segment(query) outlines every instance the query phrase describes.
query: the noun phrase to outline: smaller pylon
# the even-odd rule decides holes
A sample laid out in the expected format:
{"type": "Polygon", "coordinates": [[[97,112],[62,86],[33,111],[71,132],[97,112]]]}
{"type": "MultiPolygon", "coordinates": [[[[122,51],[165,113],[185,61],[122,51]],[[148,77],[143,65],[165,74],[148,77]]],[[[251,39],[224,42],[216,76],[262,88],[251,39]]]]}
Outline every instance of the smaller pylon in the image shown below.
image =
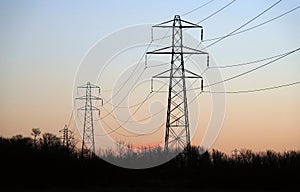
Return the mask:
{"type": "Polygon", "coordinates": [[[98,90],[98,94],[100,95],[100,87],[92,84],[88,81],[87,84],[80,86],[76,87],[79,89],[85,89],[85,95],[80,97],[76,98],[76,100],[81,100],[85,101],[85,105],[77,110],[82,110],[85,112],[84,117],[84,123],[82,139],[82,144],[81,157],[88,156],[95,156],[95,151],[94,132],[94,128],[93,111],[98,111],[100,117],[100,109],[94,106],[93,100],[94,101],[100,100],[103,106],[103,99],[99,97],[92,94],[92,90],[94,89],[98,90]]]}
{"type": "Polygon", "coordinates": [[[68,151],[69,151],[69,147],[70,141],[72,138],[72,131],[68,129],[68,127],[66,124],[63,129],[58,132],[62,133],[62,142],[64,146],[65,146],[68,151]]]}
{"type": "Polygon", "coordinates": [[[236,161],[240,156],[240,151],[238,149],[234,149],[232,152],[232,159],[233,157],[236,161]]]}

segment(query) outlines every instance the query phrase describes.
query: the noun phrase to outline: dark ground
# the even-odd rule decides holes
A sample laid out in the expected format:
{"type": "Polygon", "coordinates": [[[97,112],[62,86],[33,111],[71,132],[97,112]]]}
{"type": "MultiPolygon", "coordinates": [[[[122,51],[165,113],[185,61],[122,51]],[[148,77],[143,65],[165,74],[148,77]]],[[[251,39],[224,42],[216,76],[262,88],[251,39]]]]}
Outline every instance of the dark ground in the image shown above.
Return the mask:
{"type": "Polygon", "coordinates": [[[233,159],[218,151],[207,152],[203,155],[199,155],[195,149],[190,152],[181,154],[174,159],[160,166],[148,169],[143,169],[139,170],[120,168],[110,164],[105,161],[98,158],[92,158],[80,159],[78,154],[74,151],[67,153],[65,149],[58,142],[58,145],[45,145],[33,146],[31,141],[28,143],[23,140],[2,139],[0,141],[0,157],[1,167],[0,190],[3,191],[75,191],[124,191],[154,191],[158,192],[163,191],[202,191],[206,192],[223,191],[291,191],[295,189],[299,190],[300,182],[300,152],[291,152],[284,154],[280,154],[273,152],[268,152],[260,154],[256,154],[249,151],[238,159],[233,159]]]}

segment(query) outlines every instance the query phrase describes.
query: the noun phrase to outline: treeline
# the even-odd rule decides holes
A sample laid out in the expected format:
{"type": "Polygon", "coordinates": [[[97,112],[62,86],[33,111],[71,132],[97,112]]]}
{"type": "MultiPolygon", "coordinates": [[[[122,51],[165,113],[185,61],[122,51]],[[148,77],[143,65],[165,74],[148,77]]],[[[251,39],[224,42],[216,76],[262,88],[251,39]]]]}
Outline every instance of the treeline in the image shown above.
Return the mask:
{"type": "Polygon", "coordinates": [[[62,139],[51,133],[45,133],[40,136],[33,133],[33,138],[25,137],[18,135],[11,138],[6,138],[0,137],[1,173],[1,184],[0,188],[27,188],[31,189],[52,188],[60,188],[83,189],[87,188],[115,189],[119,189],[131,191],[132,188],[149,188],[159,190],[172,187],[175,191],[184,188],[185,190],[190,189],[194,190],[202,188],[233,188],[240,189],[249,188],[286,190],[295,186],[300,182],[300,151],[289,151],[281,153],[272,151],[258,152],[254,152],[250,150],[242,150],[231,156],[217,150],[205,151],[201,147],[192,146],[189,150],[185,150],[169,161],[159,166],[153,168],[137,170],[121,168],[110,164],[101,159],[114,160],[116,163],[124,161],[129,161],[133,162],[144,157],[144,161],[151,161],[164,153],[160,148],[153,150],[145,148],[138,151],[128,150],[123,150],[122,154],[115,155],[109,152],[103,153],[101,158],[89,156],[81,157],[81,151],[75,147],[77,142],[71,140],[67,148],[62,139]]]}

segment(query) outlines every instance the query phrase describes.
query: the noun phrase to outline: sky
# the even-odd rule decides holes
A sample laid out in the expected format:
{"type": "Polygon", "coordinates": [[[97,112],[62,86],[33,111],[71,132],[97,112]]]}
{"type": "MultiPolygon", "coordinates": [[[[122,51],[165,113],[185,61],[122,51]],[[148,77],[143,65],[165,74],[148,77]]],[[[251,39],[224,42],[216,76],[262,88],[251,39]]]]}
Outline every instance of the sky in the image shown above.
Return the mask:
{"type": "MultiPolygon", "coordinates": [[[[181,1],[177,0],[157,1],[140,1],[136,0],[120,1],[16,1],[0,1],[0,110],[0,135],[6,137],[18,134],[29,136],[32,128],[37,127],[43,132],[51,132],[57,134],[69,120],[73,106],[74,83],[82,62],[97,42],[121,30],[132,26],[143,25],[152,25],[171,19],[176,15],[181,15],[207,2],[193,0],[181,1]]],[[[269,91],[246,94],[226,94],[225,113],[224,120],[217,138],[211,147],[230,153],[231,150],[245,148],[260,151],[268,149],[279,151],[290,150],[300,150],[300,90],[298,85],[269,91]]],[[[300,42],[299,9],[285,16],[260,27],[238,35],[227,38],[207,49],[212,59],[216,65],[224,66],[261,59],[290,51],[299,48],[300,42]]],[[[299,61],[300,54],[297,52],[271,65],[239,78],[229,81],[224,84],[226,91],[231,91],[263,88],[298,81],[300,69],[299,61]]],[[[247,1],[237,0],[228,7],[200,24],[204,29],[204,39],[218,37],[229,33],[248,21],[277,1],[271,0],[262,0],[247,1]]],[[[197,127],[199,131],[192,140],[192,144],[200,144],[204,133],[211,118],[212,98],[210,94],[199,97],[201,120],[197,127]]],[[[271,10],[248,25],[244,29],[263,22],[279,15],[299,5],[299,1],[291,0],[283,0],[271,10]]],[[[186,15],[182,19],[197,23],[231,1],[214,1],[205,7],[186,15]]],[[[222,77],[227,78],[251,69],[259,64],[249,66],[219,70],[222,77]]],[[[142,48],[133,53],[129,52],[130,57],[141,58],[142,48]]],[[[159,98],[166,102],[166,95],[161,94],[159,98]]],[[[205,76],[215,75],[212,71],[208,71],[205,76]]],[[[157,135],[157,138],[163,140],[163,135],[157,135]]],[[[145,90],[140,90],[137,94],[143,94],[145,90]]],[[[114,127],[114,123],[110,119],[109,123],[114,127]]],[[[150,37],[150,33],[141,35],[150,37]]],[[[203,42],[204,47],[210,42],[203,42]]],[[[107,46],[108,51],[114,47],[107,46]]],[[[197,34],[191,33],[195,38],[197,34]]],[[[165,118],[163,113],[161,118],[165,118]]]]}

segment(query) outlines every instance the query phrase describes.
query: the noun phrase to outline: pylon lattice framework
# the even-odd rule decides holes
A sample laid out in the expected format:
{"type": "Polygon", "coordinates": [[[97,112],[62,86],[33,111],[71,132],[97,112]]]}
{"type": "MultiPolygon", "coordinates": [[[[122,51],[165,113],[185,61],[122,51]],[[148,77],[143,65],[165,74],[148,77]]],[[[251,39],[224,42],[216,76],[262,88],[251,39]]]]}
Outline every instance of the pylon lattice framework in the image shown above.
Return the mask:
{"type": "Polygon", "coordinates": [[[72,131],[69,130],[67,125],[65,125],[63,129],[59,131],[59,132],[63,134],[62,138],[62,142],[63,144],[67,149],[68,151],[69,149],[70,140],[72,139],[72,131]]]}
{"type": "Polygon", "coordinates": [[[100,109],[94,106],[93,105],[93,101],[98,100],[100,100],[103,105],[103,101],[100,97],[92,95],[92,90],[94,89],[98,90],[100,96],[100,87],[92,84],[88,81],[87,84],[80,86],[76,87],[79,89],[85,89],[85,96],[82,96],[75,99],[78,100],[85,100],[85,105],[77,110],[84,110],[84,126],[82,140],[82,147],[81,156],[87,155],[86,154],[86,153],[90,154],[90,152],[93,157],[95,154],[95,147],[94,136],[93,111],[98,111],[100,117],[100,109]]]}
{"type": "Polygon", "coordinates": [[[203,27],[183,20],[182,21],[179,15],[175,15],[174,19],[154,26],[152,27],[163,28],[172,28],[172,45],[170,46],[147,52],[146,55],[151,54],[170,54],[171,58],[170,69],[169,69],[152,77],[155,78],[168,78],[169,80],[168,100],[167,115],[166,123],[165,142],[165,150],[167,151],[171,148],[175,149],[188,147],[189,149],[190,143],[190,134],[188,112],[188,107],[186,89],[186,78],[197,78],[201,79],[201,86],[203,89],[203,80],[201,76],[194,73],[186,69],[184,65],[184,55],[189,54],[203,54],[207,55],[207,67],[209,59],[208,53],[195,49],[188,47],[183,45],[183,29],[192,28],[201,28],[201,41],[203,37],[203,27]],[[167,25],[171,23],[173,25],[167,25]]]}

